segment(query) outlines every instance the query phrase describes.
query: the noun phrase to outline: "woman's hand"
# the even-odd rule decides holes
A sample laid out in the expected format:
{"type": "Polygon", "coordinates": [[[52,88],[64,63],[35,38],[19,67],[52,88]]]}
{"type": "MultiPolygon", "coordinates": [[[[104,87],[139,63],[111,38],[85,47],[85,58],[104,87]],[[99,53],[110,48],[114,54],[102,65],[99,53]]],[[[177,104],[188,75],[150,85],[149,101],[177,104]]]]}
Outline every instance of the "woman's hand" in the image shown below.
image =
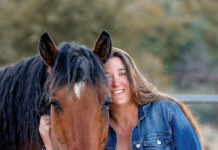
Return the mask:
{"type": "Polygon", "coordinates": [[[51,124],[50,120],[50,116],[48,115],[43,115],[42,117],[41,115],[39,127],[39,132],[40,134],[46,149],[47,150],[52,150],[53,148],[52,149],[52,144],[50,136],[51,124]]]}

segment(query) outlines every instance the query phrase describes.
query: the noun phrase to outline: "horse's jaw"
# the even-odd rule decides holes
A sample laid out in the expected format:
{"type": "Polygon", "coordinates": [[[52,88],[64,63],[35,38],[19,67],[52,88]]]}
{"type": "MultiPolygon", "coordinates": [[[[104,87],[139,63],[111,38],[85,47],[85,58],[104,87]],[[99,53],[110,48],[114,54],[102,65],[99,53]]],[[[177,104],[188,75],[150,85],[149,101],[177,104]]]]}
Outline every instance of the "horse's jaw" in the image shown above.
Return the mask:
{"type": "Polygon", "coordinates": [[[52,144],[52,150],[70,150],[67,148],[67,144],[66,144],[62,142],[60,141],[62,140],[59,140],[56,138],[54,130],[51,129],[50,136],[52,144]]]}

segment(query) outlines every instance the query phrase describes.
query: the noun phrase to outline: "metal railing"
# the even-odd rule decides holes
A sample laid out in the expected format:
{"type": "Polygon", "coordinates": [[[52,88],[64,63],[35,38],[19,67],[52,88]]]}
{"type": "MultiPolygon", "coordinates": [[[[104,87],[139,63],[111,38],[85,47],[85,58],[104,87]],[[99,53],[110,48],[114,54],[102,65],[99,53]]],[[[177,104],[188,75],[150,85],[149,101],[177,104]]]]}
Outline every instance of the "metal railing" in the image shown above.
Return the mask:
{"type": "Polygon", "coordinates": [[[215,106],[215,119],[214,117],[215,121],[215,127],[218,128],[218,94],[210,95],[202,95],[198,94],[200,95],[184,94],[170,94],[168,95],[179,100],[186,103],[205,103],[210,104],[215,106]]]}
{"type": "Polygon", "coordinates": [[[168,95],[179,100],[183,102],[196,102],[200,103],[198,102],[203,103],[218,103],[218,94],[210,95],[196,95],[192,94],[194,95],[190,94],[170,94],[168,95]]]}

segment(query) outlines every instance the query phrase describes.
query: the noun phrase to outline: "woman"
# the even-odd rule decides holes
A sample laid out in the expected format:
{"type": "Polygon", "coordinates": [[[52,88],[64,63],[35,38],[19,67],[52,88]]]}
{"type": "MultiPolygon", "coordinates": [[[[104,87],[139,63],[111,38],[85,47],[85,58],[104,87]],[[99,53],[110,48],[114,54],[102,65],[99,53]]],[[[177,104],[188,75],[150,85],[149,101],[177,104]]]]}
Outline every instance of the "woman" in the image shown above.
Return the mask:
{"type": "MultiPolygon", "coordinates": [[[[144,150],[148,149],[157,150],[163,149],[192,150],[200,150],[204,148],[201,145],[199,132],[192,116],[187,107],[182,103],[170,97],[164,95],[160,93],[149,83],[145,79],[138,70],[130,56],[125,52],[117,48],[113,48],[109,60],[104,65],[104,67],[108,81],[111,93],[112,101],[110,105],[110,124],[107,142],[105,150],[132,150],[139,149],[144,150]]],[[[50,143],[48,134],[49,130],[49,120],[47,117],[47,127],[40,125],[46,123],[45,119],[41,119],[39,130],[46,147],[50,147],[50,143]]]]}

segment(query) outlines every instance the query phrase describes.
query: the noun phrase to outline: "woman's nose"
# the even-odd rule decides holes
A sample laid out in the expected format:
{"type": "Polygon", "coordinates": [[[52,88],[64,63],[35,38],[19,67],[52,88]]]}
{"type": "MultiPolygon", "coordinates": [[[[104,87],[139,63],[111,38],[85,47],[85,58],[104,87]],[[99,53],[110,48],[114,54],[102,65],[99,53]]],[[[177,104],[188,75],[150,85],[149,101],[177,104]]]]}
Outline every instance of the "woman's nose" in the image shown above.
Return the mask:
{"type": "Polygon", "coordinates": [[[112,83],[112,87],[116,87],[119,86],[120,83],[118,78],[114,77],[113,76],[112,83]]]}

